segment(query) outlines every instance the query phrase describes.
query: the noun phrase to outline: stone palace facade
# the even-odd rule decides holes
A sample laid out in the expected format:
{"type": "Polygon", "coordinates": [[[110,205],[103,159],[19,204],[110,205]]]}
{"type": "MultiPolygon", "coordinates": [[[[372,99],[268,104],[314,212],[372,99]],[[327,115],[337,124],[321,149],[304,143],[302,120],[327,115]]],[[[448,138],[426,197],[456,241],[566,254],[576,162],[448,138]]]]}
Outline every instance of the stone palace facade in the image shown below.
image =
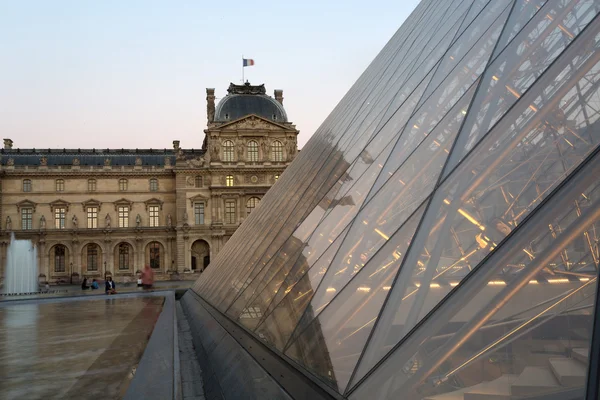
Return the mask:
{"type": "Polygon", "coordinates": [[[227,95],[216,104],[214,89],[207,89],[207,127],[201,149],[184,149],[176,139],[171,149],[16,149],[10,139],[4,139],[4,149],[0,149],[0,217],[2,222],[0,242],[0,264],[3,268],[12,233],[18,239],[29,239],[37,245],[41,281],[58,282],[78,282],[83,277],[103,279],[110,274],[117,282],[132,281],[146,263],[155,269],[157,279],[194,279],[209,263],[248,215],[259,205],[261,199],[296,155],[298,130],[288,120],[283,105],[283,92],[275,89],[274,98],[267,95],[264,85],[254,86],[247,83],[243,85],[230,84],[227,95]]]}

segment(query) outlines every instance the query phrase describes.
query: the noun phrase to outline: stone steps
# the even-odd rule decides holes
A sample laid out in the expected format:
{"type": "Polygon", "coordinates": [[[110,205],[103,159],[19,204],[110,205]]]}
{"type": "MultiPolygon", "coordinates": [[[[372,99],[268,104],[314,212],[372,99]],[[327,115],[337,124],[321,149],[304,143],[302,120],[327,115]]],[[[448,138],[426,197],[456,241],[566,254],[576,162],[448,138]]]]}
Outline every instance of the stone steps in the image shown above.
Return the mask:
{"type": "Polygon", "coordinates": [[[579,361],[572,358],[549,358],[549,364],[551,369],[560,384],[563,386],[569,387],[584,386],[586,382],[587,369],[585,365],[579,361]]]}
{"type": "Polygon", "coordinates": [[[527,366],[511,386],[511,394],[517,396],[536,395],[554,391],[561,387],[557,379],[551,370],[546,367],[535,367],[527,366]]]}

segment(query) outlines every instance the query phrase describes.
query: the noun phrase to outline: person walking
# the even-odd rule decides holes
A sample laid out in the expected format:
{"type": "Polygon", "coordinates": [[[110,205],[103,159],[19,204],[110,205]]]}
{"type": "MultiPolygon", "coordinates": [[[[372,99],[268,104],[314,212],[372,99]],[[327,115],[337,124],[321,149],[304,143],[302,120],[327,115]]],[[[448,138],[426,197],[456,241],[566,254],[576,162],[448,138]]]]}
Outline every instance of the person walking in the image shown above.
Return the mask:
{"type": "Polygon", "coordinates": [[[152,270],[148,264],[146,264],[143,271],[142,272],[142,285],[144,289],[148,289],[152,288],[154,280],[154,274],[152,270]]]}

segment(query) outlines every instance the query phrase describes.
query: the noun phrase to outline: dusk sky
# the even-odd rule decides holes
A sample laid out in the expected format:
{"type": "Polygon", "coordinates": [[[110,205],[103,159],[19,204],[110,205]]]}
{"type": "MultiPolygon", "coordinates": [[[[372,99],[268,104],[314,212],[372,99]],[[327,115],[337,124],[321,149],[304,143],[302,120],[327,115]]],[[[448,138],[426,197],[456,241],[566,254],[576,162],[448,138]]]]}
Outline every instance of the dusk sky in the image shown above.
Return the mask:
{"type": "Polygon", "coordinates": [[[303,146],[329,113],[416,6],[419,0],[275,1],[226,1],[82,0],[60,1],[0,0],[0,130],[3,138],[11,138],[19,148],[171,148],[173,140],[179,139],[183,148],[201,148],[206,123],[206,87],[215,87],[218,99],[223,97],[230,82],[241,83],[241,56],[254,59],[256,66],[245,68],[245,77],[253,84],[264,83],[271,97],[274,89],[283,89],[285,109],[300,131],[299,147],[303,146]]]}

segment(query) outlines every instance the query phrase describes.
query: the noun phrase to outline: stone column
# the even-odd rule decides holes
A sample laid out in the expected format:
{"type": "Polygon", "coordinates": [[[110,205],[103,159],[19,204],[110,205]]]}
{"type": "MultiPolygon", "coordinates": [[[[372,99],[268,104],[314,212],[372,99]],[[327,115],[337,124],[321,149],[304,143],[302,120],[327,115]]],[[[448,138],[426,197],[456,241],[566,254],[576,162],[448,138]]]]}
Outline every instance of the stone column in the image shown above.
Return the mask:
{"type": "Polygon", "coordinates": [[[176,245],[176,265],[178,273],[182,273],[185,268],[185,244],[184,233],[182,228],[177,228],[176,245]]]}

